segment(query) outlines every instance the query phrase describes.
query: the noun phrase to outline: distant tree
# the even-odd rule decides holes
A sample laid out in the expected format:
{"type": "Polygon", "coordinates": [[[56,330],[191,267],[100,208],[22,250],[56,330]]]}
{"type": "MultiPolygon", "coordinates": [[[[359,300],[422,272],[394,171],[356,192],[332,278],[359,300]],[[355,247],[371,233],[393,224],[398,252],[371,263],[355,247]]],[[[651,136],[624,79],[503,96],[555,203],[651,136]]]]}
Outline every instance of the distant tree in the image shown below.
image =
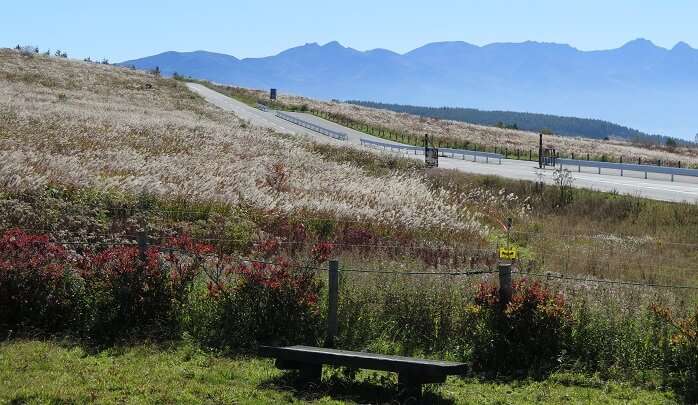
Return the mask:
{"type": "Polygon", "coordinates": [[[109,60],[105,58],[103,60],[102,58],[101,64],[105,65],[109,65],[109,60]]]}
{"type": "Polygon", "coordinates": [[[50,56],[51,55],[51,51],[50,49],[46,49],[48,50],[44,52],[45,57],[46,56],[50,56]]]}
{"type": "Polygon", "coordinates": [[[54,56],[57,57],[61,57],[62,55],[61,51],[59,48],[57,51],[56,49],[54,56]]]}
{"type": "Polygon", "coordinates": [[[160,77],[161,73],[159,66],[156,66],[152,71],[152,72],[156,77],[160,77]]]}
{"type": "Polygon", "coordinates": [[[85,58],[82,60],[85,62],[91,63],[92,61],[90,57],[89,56],[85,58]]]}
{"type": "Polygon", "coordinates": [[[66,52],[62,52],[60,56],[62,57],[60,58],[68,58],[68,54],[66,52]]]}
{"type": "Polygon", "coordinates": [[[22,55],[28,57],[32,57],[35,53],[35,47],[27,45],[28,46],[25,46],[21,47],[20,51],[22,55]]]}
{"type": "Polygon", "coordinates": [[[39,48],[37,47],[34,48],[34,53],[37,54],[39,53],[39,48]]]}
{"type": "Polygon", "coordinates": [[[18,44],[15,48],[15,50],[20,51],[22,49],[20,45],[18,44]]]}
{"type": "Polygon", "coordinates": [[[695,138],[695,143],[698,143],[698,133],[696,133],[695,138]]]}
{"type": "Polygon", "coordinates": [[[673,149],[677,147],[678,145],[676,140],[672,138],[667,138],[665,142],[666,147],[670,149],[673,149]]]}

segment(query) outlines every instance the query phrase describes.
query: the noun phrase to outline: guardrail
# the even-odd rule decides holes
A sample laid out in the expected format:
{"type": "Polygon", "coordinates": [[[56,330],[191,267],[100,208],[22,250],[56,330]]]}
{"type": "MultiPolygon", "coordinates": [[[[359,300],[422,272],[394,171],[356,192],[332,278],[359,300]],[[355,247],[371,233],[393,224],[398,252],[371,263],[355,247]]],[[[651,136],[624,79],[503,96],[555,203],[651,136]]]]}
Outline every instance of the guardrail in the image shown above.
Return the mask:
{"type": "MultiPolygon", "coordinates": [[[[474,151],[458,149],[444,148],[439,148],[439,156],[455,158],[459,154],[464,161],[465,156],[473,156],[473,162],[477,161],[477,157],[484,158],[488,164],[489,159],[498,159],[499,165],[504,157],[503,155],[495,153],[474,151]]],[[[361,139],[360,141],[362,146],[379,147],[393,151],[402,151],[416,154],[414,155],[424,154],[424,147],[410,146],[408,145],[394,144],[374,141],[366,139],[361,139]]]]}
{"type": "Polygon", "coordinates": [[[498,159],[498,163],[501,164],[504,157],[504,155],[496,153],[475,151],[469,150],[459,149],[443,148],[439,148],[440,156],[448,157],[449,153],[451,158],[455,158],[456,155],[460,155],[463,160],[465,160],[465,156],[473,156],[473,162],[477,161],[477,157],[484,158],[488,164],[489,159],[498,159]]]}
{"type": "Polygon", "coordinates": [[[558,163],[562,169],[563,166],[577,166],[579,172],[581,172],[581,167],[592,167],[598,169],[598,174],[601,174],[601,169],[619,170],[622,177],[625,171],[644,172],[645,178],[646,180],[648,173],[670,174],[672,183],[674,180],[674,176],[677,175],[683,176],[698,177],[698,169],[692,169],[668,167],[648,165],[617,163],[592,161],[568,159],[558,159],[558,163]]]}
{"type": "Polygon", "coordinates": [[[424,148],[422,147],[411,146],[407,145],[395,144],[380,142],[362,138],[360,142],[362,146],[376,147],[380,147],[384,149],[388,149],[392,151],[401,151],[412,152],[416,155],[420,154],[424,154],[424,148]]]}
{"type": "Polygon", "coordinates": [[[324,128],[306,121],[297,118],[288,114],[276,112],[276,117],[280,118],[300,126],[311,130],[338,140],[347,141],[349,137],[344,133],[339,132],[324,128]]]}
{"type": "Polygon", "coordinates": [[[270,110],[266,105],[259,103],[257,103],[256,106],[256,108],[265,112],[269,112],[270,110]]]}

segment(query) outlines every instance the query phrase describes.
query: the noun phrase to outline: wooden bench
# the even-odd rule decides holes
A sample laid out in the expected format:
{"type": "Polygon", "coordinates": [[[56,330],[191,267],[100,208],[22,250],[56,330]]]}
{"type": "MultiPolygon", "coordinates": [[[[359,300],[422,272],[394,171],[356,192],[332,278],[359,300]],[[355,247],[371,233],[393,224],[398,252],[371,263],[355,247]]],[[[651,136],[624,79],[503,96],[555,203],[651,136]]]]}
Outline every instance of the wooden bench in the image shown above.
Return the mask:
{"type": "Polygon", "coordinates": [[[367,369],[394,372],[398,373],[398,384],[405,389],[408,396],[421,397],[422,384],[443,383],[448,375],[462,375],[468,371],[468,366],[463,363],[427,360],[406,357],[385,355],[305,346],[276,347],[262,346],[259,350],[260,357],[275,358],[277,368],[285,370],[299,370],[302,378],[307,379],[320,379],[323,364],[360,369],[367,369]]]}

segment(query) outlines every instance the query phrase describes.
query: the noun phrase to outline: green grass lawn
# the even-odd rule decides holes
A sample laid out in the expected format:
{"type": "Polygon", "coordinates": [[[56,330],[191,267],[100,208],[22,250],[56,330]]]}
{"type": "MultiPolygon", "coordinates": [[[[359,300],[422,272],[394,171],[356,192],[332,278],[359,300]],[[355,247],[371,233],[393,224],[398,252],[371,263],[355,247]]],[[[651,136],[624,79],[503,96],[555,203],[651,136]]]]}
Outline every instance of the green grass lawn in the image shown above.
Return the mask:
{"type": "MultiPolygon", "coordinates": [[[[363,371],[353,380],[348,380],[343,372],[326,370],[321,384],[300,386],[293,381],[293,377],[276,370],[271,361],[245,357],[231,358],[218,356],[183,343],[169,346],[141,345],[93,352],[74,345],[42,341],[15,341],[0,343],[0,403],[233,403],[374,403],[389,402],[395,390],[393,375],[363,371]]],[[[542,382],[524,381],[509,383],[481,382],[451,377],[445,385],[428,387],[425,399],[435,403],[480,404],[569,403],[641,404],[654,403],[677,403],[672,394],[645,390],[620,383],[608,383],[577,375],[557,374],[542,382]]]]}

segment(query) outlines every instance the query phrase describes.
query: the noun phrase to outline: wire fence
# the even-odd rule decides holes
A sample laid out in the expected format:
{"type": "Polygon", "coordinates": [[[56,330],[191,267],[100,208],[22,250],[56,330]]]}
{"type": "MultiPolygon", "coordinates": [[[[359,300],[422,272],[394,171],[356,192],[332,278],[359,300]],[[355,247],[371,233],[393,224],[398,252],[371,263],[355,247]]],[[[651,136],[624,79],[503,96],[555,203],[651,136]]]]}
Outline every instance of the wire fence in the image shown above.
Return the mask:
{"type": "MultiPolygon", "coordinates": [[[[393,250],[397,252],[434,251],[460,255],[467,260],[474,256],[485,257],[496,257],[497,242],[492,242],[490,246],[468,247],[450,246],[442,242],[410,243],[350,243],[339,241],[305,240],[298,241],[276,240],[277,245],[304,247],[326,242],[337,248],[370,250],[393,250]]],[[[592,241],[613,243],[628,240],[639,246],[652,244],[660,246],[673,246],[691,248],[698,248],[698,244],[685,242],[677,242],[637,238],[630,236],[585,235],[560,233],[548,234],[523,230],[512,230],[511,234],[515,239],[517,235],[533,239],[542,239],[549,238],[592,241]]],[[[55,243],[68,246],[137,246],[139,235],[130,234],[94,232],[75,236],[89,240],[54,240],[55,243]],[[93,241],[97,238],[107,240],[93,241]]],[[[124,213],[126,217],[141,214],[157,214],[178,217],[186,216],[207,217],[214,214],[227,214],[229,210],[216,208],[196,210],[186,209],[181,210],[134,206],[132,207],[106,207],[103,211],[109,212],[118,217],[118,213],[124,213]]],[[[646,283],[591,279],[578,277],[556,276],[551,273],[537,273],[530,270],[545,268],[542,263],[528,262],[529,266],[522,272],[514,273],[518,275],[524,274],[534,277],[579,282],[588,282],[656,288],[698,289],[698,287],[672,284],[646,283]]],[[[269,218],[271,222],[276,221],[294,223],[312,221],[319,221],[376,226],[376,221],[356,219],[347,219],[310,215],[300,215],[292,217],[269,218]]],[[[198,243],[216,244],[229,243],[252,245],[264,241],[245,238],[197,237],[189,240],[198,243]]],[[[22,230],[31,233],[65,236],[71,233],[48,226],[44,228],[26,228],[22,230]]],[[[428,271],[407,273],[398,272],[407,275],[460,275],[481,274],[472,268],[465,272],[455,272],[441,273],[428,271]]],[[[694,268],[675,268],[670,269],[676,275],[682,275],[688,282],[698,269],[694,268]]],[[[554,249],[559,255],[551,262],[559,264],[563,270],[567,271],[569,254],[565,257],[554,249]]],[[[157,244],[173,236],[163,234],[157,237],[150,236],[146,242],[157,244]]],[[[360,269],[345,269],[346,272],[366,273],[377,272],[360,269]]],[[[392,274],[397,272],[379,271],[382,274],[392,274]]],[[[542,252],[541,257],[545,259],[546,253],[542,252]]],[[[524,267],[525,260],[519,263],[524,267]]],[[[574,254],[571,260],[575,260],[574,254]]]]}
{"type": "MultiPolygon", "coordinates": [[[[82,245],[119,247],[147,248],[152,247],[162,253],[175,253],[219,260],[223,258],[233,263],[246,264],[255,263],[273,266],[282,266],[310,271],[325,272],[327,268],[300,263],[281,263],[276,261],[259,259],[247,257],[236,257],[214,253],[196,253],[189,250],[166,245],[150,245],[132,241],[126,242],[105,242],[59,241],[51,241],[54,243],[67,246],[82,245]]],[[[511,274],[517,277],[530,277],[543,279],[549,281],[557,281],[579,283],[589,283],[650,289],[673,289],[698,291],[698,286],[692,285],[683,285],[628,281],[599,279],[584,277],[578,277],[549,272],[545,273],[515,270],[511,274]]],[[[447,276],[451,277],[462,276],[492,275],[501,273],[501,269],[494,270],[490,269],[477,269],[465,271],[401,271],[378,269],[340,267],[340,273],[375,274],[397,276],[447,276]]],[[[188,239],[194,242],[198,239],[188,239]]],[[[137,234],[134,239],[138,238],[137,234]]]]}
{"type": "MultiPolygon", "coordinates": [[[[522,230],[510,230],[511,235],[525,235],[529,237],[538,238],[550,237],[577,240],[584,240],[606,242],[616,242],[626,240],[630,240],[636,244],[652,244],[670,246],[682,246],[692,248],[698,248],[698,243],[668,241],[649,238],[643,240],[633,235],[622,235],[616,238],[602,235],[569,234],[563,233],[546,234],[541,232],[537,232],[522,230]]],[[[217,214],[227,214],[229,210],[212,208],[208,210],[181,210],[163,209],[151,207],[106,207],[103,211],[112,212],[126,212],[132,214],[146,214],[144,213],[169,215],[175,217],[187,216],[204,217],[217,214]]],[[[381,222],[373,219],[353,219],[305,215],[299,215],[291,217],[280,217],[279,220],[286,220],[293,223],[298,222],[316,221],[333,223],[356,224],[375,226],[381,224],[381,222]]],[[[57,231],[50,229],[35,229],[31,231],[48,233],[57,231]]],[[[12,201],[10,200],[0,200],[0,203],[12,201]]]]}

